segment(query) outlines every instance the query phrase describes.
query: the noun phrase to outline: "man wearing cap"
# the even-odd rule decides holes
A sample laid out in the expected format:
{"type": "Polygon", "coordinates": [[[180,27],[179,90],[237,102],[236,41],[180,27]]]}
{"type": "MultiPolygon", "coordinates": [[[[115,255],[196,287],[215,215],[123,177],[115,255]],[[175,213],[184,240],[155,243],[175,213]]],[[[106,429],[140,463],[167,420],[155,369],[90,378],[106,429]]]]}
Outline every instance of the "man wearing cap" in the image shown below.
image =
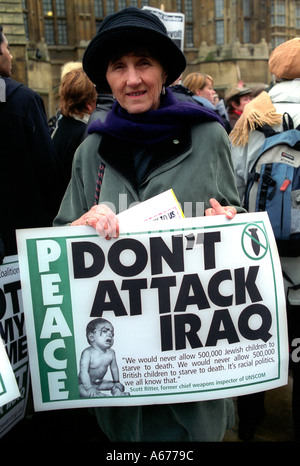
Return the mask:
{"type": "Polygon", "coordinates": [[[247,104],[251,101],[251,89],[247,88],[235,88],[230,90],[228,94],[225,98],[225,102],[228,109],[227,108],[229,120],[229,122],[232,129],[242,114],[245,106],[247,104]]]}
{"type": "MultiPolygon", "coordinates": [[[[270,126],[276,131],[282,131],[282,115],[286,112],[291,116],[295,129],[300,123],[300,38],[295,38],[285,42],[273,50],[269,59],[269,69],[275,80],[275,85],[267,92],[263,91],[249,103],[231,133],[230,137],[232,144],[232,153],[237,185],[241,201],[243,203],[249,171],[257,157],[265,138],[264,134],[255,128],[266,124],[270,126]]],[[[238,399],[238,407],[240,422],[240,436],[249,439],[254,435],[257,422],[263,414],[263,398],[260,394],[243,397],[238,399]]],[[[293,374],[293,416],[295,428],[295,439],[300,440],[300,404],[299,400],[300,388],[300,363],[292,364],[293,374]]],[[[295,250],[295,257],[285,257],[284,252],[280,252],[281,263],[283,271],[296,285],[300,285],[300,259],[295,250]]],[[[298,290],[298,314],[292,315],[298,319],[291,323],[289,314],[289,326],[293,329],[294,336],[290,336],[290,340],[300,336],[299,314],[300,296],[300,290],[298,290]]],[[[292,284],[284,280],[286,289],[292,284]]]]}

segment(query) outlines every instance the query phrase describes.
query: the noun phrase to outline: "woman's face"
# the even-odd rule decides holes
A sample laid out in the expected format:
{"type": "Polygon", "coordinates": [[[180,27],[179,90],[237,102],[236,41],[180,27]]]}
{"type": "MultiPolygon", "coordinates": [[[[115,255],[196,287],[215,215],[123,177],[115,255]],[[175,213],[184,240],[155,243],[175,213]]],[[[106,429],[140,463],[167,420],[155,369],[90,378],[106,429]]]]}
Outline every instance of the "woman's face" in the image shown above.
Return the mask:
{"type": "Polygon", "coordinates": [[[155,58],[144,56],[137,56],[133,54],[127,54],[116,60],[110,61],[107,69],[106,78],[114,96],[121,106],[130,113],[143,113],[151,110],[155,110],[159,107],[162,88],[167,76],[161,64],[155,58]]]}
{"type": "Polygon", "coordinates": [[[212,83],[208,80],[206,85],[201,89],[197,89],[196,94],[207,99],[208,100],[212,103],[214,104],[215,103],[214,101],[215,91],[214,91],[212,83]]]}

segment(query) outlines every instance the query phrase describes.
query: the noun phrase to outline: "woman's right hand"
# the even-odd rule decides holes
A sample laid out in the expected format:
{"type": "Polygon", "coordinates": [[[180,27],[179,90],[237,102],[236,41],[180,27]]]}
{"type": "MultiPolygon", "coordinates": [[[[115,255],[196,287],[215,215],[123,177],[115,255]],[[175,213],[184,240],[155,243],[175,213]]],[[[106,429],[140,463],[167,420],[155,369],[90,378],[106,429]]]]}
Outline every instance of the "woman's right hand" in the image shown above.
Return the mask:
{"type": "Polygon", "coordinates": [[[117,217],[113,211],[109,207],[104,204],[100,204],[92,207],[88,212],[84,214],[78,219],[71,224],[72,226],[85,225],[94,227],[99,235],[108,239],[112,238],[117,238],[119,235],[119,222],[117,217]]]}

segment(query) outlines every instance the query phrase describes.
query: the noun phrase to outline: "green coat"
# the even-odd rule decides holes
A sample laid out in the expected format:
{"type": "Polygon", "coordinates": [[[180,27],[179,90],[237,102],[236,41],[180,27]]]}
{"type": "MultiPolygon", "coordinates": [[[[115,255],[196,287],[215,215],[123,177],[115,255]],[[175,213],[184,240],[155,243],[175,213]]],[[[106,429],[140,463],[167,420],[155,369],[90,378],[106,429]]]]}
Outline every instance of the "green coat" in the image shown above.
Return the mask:
{"type": "Polygon", "coordinates": [[[172,188],[186,215],[195,217],[197,204],[204,203],[204,209],[210,207],[209,200],[213,196],[223,205],[231,205],[236,207],[239,212],[243,211],[240,207],[239,199],[236,188],[229,141],[226,133],[218,122],[198,124],[192,128],[191,134],[179,134],[177,139],[172,139],[155,148],[153,159],[148,168],[148,174],[142,183],[137,187],[134,181],[134,169],[129,147],[126,143],[120,143],[110,138],[103,138],[98,134],[94,133],[87,138],[77,150],[73,164],[72,178],[54,223],[55,226],[64,225],[70,223],[88,211],[94,204],[96,178],[100,162],[104,162],[106,166],[100,196],[100,202],[105,202],[118,213],[125,207],[135,202],[143,201],[172,188]],[[100,156],[97,150],[100,144],[100,156]]]}
{"type": "MultiPolygon", "coordinates": [[[[116,213],[124,209],[124,197],[128,208],[132,202],[143,201],[172,188],[184,211],[187,210],[189,214],[195,216],[197,204],[204,202],[204,208],[210,207],[209,200],[213,196],[223,205],[233,205],[240,211],[238,194],[236,189],[229,142],[226,132],[219,123],[210,122],[194,126],[191,131],[185,131],[176,138],[152,148],[151,159],[144,179],[137,185],[133,166],[132,149],[128,144],[118,142],[109,137],[102,138],[99,134],[91,134],[79,147],[74,158],[72,178],[64,198],[58,215],[54,222],[56,226],[69,224],[91,208],[94,204],[96,178],[100,161],[106,164],[99,202],[104,202],[115,208],[116,213]]],[[[234,409],[232,400],[222,399],[211,401],[138,407],[96,408],[96,414],[99,425],[111,441],[135,442],[166,441],[221,441],[227,428],[234,426],[234,409]]],[[[151,150],[143,148],[145,158],[151,150]]],[[[133,150],[141,150],[140,146],[133,150]]]]}

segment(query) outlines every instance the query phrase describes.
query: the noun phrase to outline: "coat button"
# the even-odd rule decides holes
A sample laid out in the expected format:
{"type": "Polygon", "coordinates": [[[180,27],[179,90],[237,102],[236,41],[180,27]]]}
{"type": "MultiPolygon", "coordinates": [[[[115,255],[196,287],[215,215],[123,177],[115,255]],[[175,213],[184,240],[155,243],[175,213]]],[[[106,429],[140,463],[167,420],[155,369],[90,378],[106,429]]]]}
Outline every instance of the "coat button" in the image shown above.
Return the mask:
{"type": "Polygon", "coordinates": [[[179,144],[179,140],[175,139],[173,141],[174,144],[179,144]]]}

